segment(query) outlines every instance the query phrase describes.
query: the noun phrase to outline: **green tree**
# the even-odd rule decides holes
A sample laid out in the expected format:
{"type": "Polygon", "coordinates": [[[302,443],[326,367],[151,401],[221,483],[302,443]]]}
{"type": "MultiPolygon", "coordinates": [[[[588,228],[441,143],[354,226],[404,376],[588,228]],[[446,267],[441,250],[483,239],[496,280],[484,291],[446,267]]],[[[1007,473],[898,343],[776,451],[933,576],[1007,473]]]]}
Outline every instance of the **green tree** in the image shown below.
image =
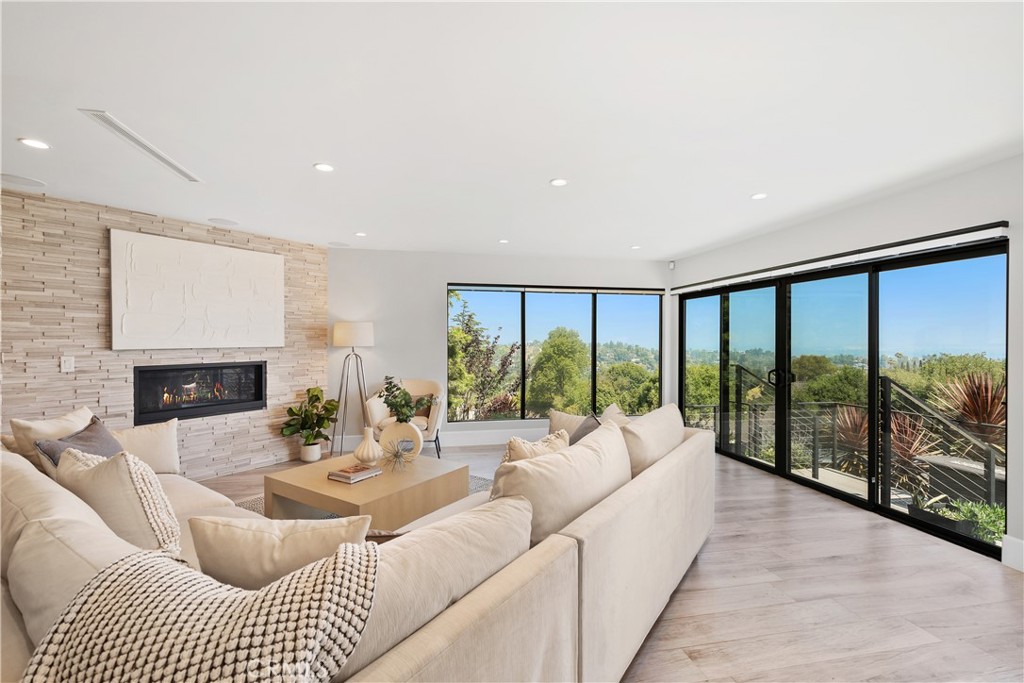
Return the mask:
{"type": "Polygon", "coordinates": [[[514,400],[518,396],[519,378],[518,368],[519,344],[501,345],[500,333],[492,337],[457,292],[449,291],[448,298],[449,310],[459,305],[459,311],[450,317],[448,336],[448,365],[449,381],[448,417],[453,421],[472,419],[482,420],[496,417],[491,411],[511,412],[509,397],[514,400]]]}
{"type": "Polygon", "coordinates": [[[685,370],[685,403],[690,406],[708,406],[719,405],[719,365],[707,363],[691,364],[687,363],[685,370]]]}
{"type": "Polygon", "coordinates": [[[808,381],[813,380],[820,376],[834,372],[837,368],[835,364],[825,356],[819,355],[803,355],[793,358],[791,369],[796,378],[796,381],[808,381]]]}
{"type": "Polygon", "coordinates": [[[590,385],[589,380],[590,352],[577,331],[558,326],[550,332],[533,361],[527,387],[526,406],[531,415],[546,416],[550,409],[585,415],[590,409],[590,385]]]}
{"type": "Polygon", "coordinates": [[[836,403],[845,403],[863,406],[867,406],[867,374],[864,370],[848,366],[838,367],[835,372],[823,375],[800,385],[794,385],[793,396],[793,403],[815,402],[836,403]]]}
{"type": "Polygon", "coordinates": [[[660,402],[658,394],[658,375],[633,362],[618,362],[599,367],[597,379],[597,402],[596,411],[601,412],[610,404],[615,403],[626,413],[632,415],[644,414],[657,407],[660,402]]]}

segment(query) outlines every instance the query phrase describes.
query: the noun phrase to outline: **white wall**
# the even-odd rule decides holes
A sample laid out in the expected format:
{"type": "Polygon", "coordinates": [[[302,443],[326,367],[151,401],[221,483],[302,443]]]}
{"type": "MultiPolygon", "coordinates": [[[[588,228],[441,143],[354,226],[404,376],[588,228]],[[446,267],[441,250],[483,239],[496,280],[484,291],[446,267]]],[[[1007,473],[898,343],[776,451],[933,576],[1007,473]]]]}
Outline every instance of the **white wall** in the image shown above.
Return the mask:
{"type": "MultiPolygon", "coordinates": [[[[754,237],[735,244],[681,259],[672,275],[673,287],[813,258],[1003,220],[1010,223],[1008,354],[1008,535],[1004,542],[1004,562],[1024,571],[1024,403],[1024,189],[1024,157],[1017,157],[812,220],[754,237]]],[[[676,307],[670,306],[673,315],[678,316],[676,307]]]]}
{"type": "MultiPolygon", "coordinates": [[[[369,320],[375,323],[376,346],[359,352],[364,358],[368,391],[373,392],[382,382],[385,374],[408,378],[430,378],[445,383],[447,370],[447,284],[458,283],[546,286],[667,288],[670,274],[664,262],[567,259],[559,257],[493,256],[333,249],[328,254],[328,306],[331,325],[338,320],[369,320]]],[[[538,438],[547,432],[547,422],[505,421],[501,422],[448,425],[442,433],[442,445],[502,443],[512,434],[538,438]]],[[[666,310],[663,346],[663,392],[674,396],[674,370],[666,369],[666,362],[674,362],[675,353],[667,338],[670,317],[666,310]]],[[[337,395],[345,349],[330,349],[328,362],[330,395],[337,395]]],[[[347,449],[356,446],[360,417],[354,406],[349,406],[347,449]]],[[[675,299],[664,297],[665,306],[675,299]]]]}

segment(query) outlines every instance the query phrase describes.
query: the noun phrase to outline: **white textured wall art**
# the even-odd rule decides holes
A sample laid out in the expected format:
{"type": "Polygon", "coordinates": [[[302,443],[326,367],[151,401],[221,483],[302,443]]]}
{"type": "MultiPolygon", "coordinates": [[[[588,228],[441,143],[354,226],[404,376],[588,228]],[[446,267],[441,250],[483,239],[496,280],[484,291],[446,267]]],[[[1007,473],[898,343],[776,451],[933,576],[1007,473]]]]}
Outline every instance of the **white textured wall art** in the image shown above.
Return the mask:
{"type": "Polygon", "coordinates": [[[248,347],[284,347],[284,256],[119,230],[110,230],[111,261],[112,343],[113,350],[248,347]]]}

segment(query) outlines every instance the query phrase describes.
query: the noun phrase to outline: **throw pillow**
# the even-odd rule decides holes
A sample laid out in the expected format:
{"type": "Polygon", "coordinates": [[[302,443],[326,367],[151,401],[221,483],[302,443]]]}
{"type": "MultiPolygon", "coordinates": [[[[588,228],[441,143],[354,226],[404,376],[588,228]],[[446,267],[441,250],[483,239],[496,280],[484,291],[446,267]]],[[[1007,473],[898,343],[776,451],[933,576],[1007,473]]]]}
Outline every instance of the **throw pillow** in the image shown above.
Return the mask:
{"type": "Polygon", "coordinates": [[[603,423],[592,414],[585,418],[569,438],[569,445],[573,445],[579,442],[586,436],[596,430],[603,423]]]}
{"type": "Polygon", "coordinates": [[[259,591],[247,591],[221,584],[162,554],[137,552],[101,570],[74,598],[37,647],[25,671],[23,681],[99,682],[116,681],[332,681],[356,648],[373,607],[379,560],[375,544],[342,544],[332,556],[306,566],[259,591]]]}
{"type": "Polygon", "coordinates": [[[133,454],[148,465],[158,474],[180,474],[180,463],[178,451],[177,417],[165,422],[139,426],[122,430],[112,430],[112,434],[121,444],[124,450],[133,454]]]}
{"type": "Polygon", "coordinates": [[[306,565],[331,555],[343,543],[363,543],[368,532],[371,516],[365,515],[335,519],[313,520],[274,520],[263,518],[237,518],[206,516],[191,517],[188,521],[196,553],[202,572],[224,583],[249,590],[257,590],[306,565]]]}
{"type": "Polygon", "coordinates": [[[412,397],[414,406],[421,398],[427,398],[430,402],[427,406],[414,412],[414,416],[429,417],[431,409],[433,405],[434,395],[432,394],[423,394],[425,395],[414,396],[412,397]]]}
{"type": "Polygon", "coordinates": [[[574,415],[552,409],[549,412],[549,435],[563,429],[570,435],[585,421],[586,416],[574,415]]]}
{"type": "Polygon", "coordinates": [[[78,592],[106,566],[141,550],[117,536],[105,527],[68,517],[53,517],[33,520],[26,524],[19,539],[11,553],[7,585],[14,601],[22,615],[26,629],[34,644],[39,642],[78,592]]]}
{"type": "Polygon", "coordinates": [[[81,431],[58,440],[40,440],[35,444],[41,456],[50,462],[44,462],[48,467],[51,462],[55,472],[62,452],[70,448],[105,457],[111,457],[124,450],[121,444],[105,426],[98,417],[93,416],[89,424],[81,431]]]}
{"type": "Polygon", "coordinates": [[[45,470],[34,443],[39,440],[60,439],[80,431],[88,425],[94,414],[87,408],[83,407],[63,416],[47,420],[35,421],[23,420],[14,418],[10,420],[11,429],[15,439],[16,445],[15,451],[26,458],[42,471],[52,477],[54,472],[45,470]]]}
{"type": "Polygon", "coordinates": [[[602,412],[600,419],[603,425],[608,419],[622,427],[630,424],[631,420],[614,402],[602,412]]]}
{"type": "Polygon", "coordinates": [[[110,458],[84,453],[72,448],[62,453],[56,472],[56,481],[86,502],[118,536],[142,549],[160,550],[176,555],[180,554],[180,529],[170,503],[162,489],[157,476],[150,467],[130,453],[122,452],[110,458]]]}
{"type": "Polygon", "coordinates": [[[634,478],[645,469],[659,460],[684,440],[684,423],[678,407],[674,404],[670,404],[637,418],[621,429],[627,448],[631,465],[631,473],[634,478]]]}
{"type": "Polygon", "coordinates": [[[530,442],[516,436],[511,437],[507,445],[506,450],[501,462],[517,461],[531,458],[546,453],[554,452],[570,445],[570,438],[566,430],[560,430],[554,433],[550,434],[535,442],[530,442]]]}
{"type": "Polygon", "coordinates": [[[619,426],[610,424],[601,426],[577,444],[557,452],[500,465],[495,473],[491,496],[492,500],[508,496],[525,496],[532,505],[531,544],[535,545],[562,528],[630,480],[630,465],[628,453],[619,426]]]}

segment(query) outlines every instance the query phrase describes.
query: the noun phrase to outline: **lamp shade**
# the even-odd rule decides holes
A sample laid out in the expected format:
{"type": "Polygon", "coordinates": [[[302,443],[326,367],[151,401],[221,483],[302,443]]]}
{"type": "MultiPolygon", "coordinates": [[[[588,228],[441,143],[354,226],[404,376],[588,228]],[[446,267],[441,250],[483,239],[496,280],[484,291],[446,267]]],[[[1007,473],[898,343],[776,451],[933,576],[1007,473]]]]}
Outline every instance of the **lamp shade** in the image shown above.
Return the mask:
{"type": "Polygon", "coordinates": [[[333,346],[338,347],[374,347],[374,330],[372,322],[357,322],[339,321],[334,324],[333,331],[333,346]]]}

